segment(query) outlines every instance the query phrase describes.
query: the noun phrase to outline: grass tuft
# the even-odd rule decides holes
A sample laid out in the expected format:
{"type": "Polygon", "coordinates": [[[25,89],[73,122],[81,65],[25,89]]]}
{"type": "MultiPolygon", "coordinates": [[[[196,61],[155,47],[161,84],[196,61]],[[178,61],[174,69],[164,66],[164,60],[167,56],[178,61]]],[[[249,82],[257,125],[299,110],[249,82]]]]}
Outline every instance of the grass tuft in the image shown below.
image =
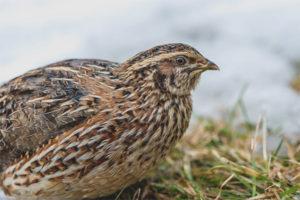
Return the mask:
{"type": "MultiPolygon", "coordinates": [[[[255,129],[247,124],[249,123],[240,124],[235,127],[228,128],[228,122],[218,122],[202,119],[192,128],[188,132],[181,141],[156,171],[149,175],[147,179],[124,190],[117,199],[158,199],[162,200],[173,199],[177,200],[228,199],[246,199],[250,200],[261,199],[300,199],[300,138],[294,139],[292,144],[286,137],[278,142],[277,148],[271,152],[266,153],[260,152],[256,149],[262,149],[262,151],[266,151],[263,145],[267,144],[267,139],[266,134],[261,133],[265,128],[263,124],[264,121],[261,116],[255,129]],[[286,156],[279,155],[279,150],[285,146],[288,152],[286,156]]],[[[116,196],[112,196],[111,199],[116,199],[116,196]]]]}

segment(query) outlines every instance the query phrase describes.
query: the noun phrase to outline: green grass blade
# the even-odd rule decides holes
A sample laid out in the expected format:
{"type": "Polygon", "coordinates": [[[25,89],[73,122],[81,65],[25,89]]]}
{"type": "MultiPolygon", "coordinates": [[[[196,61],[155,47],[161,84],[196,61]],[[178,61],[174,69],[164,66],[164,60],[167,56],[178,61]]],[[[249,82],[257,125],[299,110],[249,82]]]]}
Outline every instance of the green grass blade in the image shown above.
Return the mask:
{"type": "Polygon", "coordinates": [[[272,163],[274,159],[278,154],[279,150],[280,150],[283,143],[283,138],[282,138],[274,153],[272,155],[271,161],[272,163]]]}
{"type": "Polygon", "coordinates": [[[299,183],[298,185],[296,185],[288,189],[280,194],[281,199],[282,198],[285,197],[289,195],[291,195],[297,191],[300,187],[299,183]]]}

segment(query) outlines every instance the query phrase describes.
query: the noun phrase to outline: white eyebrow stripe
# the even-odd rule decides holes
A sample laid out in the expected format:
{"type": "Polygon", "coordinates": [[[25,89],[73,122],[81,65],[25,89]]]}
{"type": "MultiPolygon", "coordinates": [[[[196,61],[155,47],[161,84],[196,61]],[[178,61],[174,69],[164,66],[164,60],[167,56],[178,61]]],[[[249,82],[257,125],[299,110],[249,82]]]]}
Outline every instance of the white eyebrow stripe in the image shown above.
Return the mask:
{"type": "Polygon", "coordinates": [[[176,52],[172,53],[160,54],[159,55],[152,57],[154,58],[149,58],[144,60],[141,62],[136,63],[129,68],[136,70],[134,69],[141,69],[139,68],[143,67],[147,66],[147,64],[152,62],[156,62],[163,59],[173,57],[179,55],[187,56],[191,56],[191,53],[189,52],[176,52]]]}

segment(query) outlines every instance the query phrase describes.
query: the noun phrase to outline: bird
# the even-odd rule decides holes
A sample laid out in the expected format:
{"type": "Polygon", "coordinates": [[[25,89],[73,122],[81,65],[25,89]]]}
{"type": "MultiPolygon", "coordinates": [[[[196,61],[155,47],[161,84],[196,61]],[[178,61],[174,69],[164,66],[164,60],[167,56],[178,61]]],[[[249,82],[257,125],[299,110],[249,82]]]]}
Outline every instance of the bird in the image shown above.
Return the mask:
{"type": "Polygon", "coordinates": [[[0,187],[8,197],[13,199],[32,200],[38,199],[49,200],[63,199],[72,200],[103,197],[116,193],[142,179],[163,161],[168,153],[182,136],[188,127],[192,111],[191,91],[196,87],[203,72],[209,70],[219,70],[218,66],[206,58],[190,45],[179,43],[173,43],[156,46],[141,52],[121,63],[97,59],[72,59],[62,61],[32,70],[9,81],[0,87],[0,187]]]}

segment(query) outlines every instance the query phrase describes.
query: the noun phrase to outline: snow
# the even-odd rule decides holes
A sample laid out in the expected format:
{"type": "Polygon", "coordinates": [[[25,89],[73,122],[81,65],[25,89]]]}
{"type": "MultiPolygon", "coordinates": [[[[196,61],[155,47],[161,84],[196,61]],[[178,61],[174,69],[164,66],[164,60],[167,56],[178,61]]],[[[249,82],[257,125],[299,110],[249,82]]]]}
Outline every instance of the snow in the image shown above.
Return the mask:
{"type": "Polygon", "coordinates": [[[203,76],[201,82],[194,93],[194,108],[195,114],[211,117],[221,117],[223,113],[231,109],[235,103],[243,86],[248,85],[244,98],[251,121],[255,122],[259,115],[267,109],[268,125],[276,128],[281,127],[282,133],[300,135],[300,96],[291,89],[288,85],[294,74],[293,62],[299,60],[300,48],[300,16],[299,12],[300,2],[296,0],[255,0],[241,1],[237,0],[219,1],[190,0],[184,1],[164,0],[166,1],[152,0],[141,1],[135,0],[122,1],[120,0],[104,1],[88,0],[84,1],[66,0],[40,1],[36,0],[20,1],[13,0],[9,1],[0,0],[0,82],[6,81],[31,69],[64,59],[71,58],[99,58],[122,62],[138,52],[159,44],[174,42],[180,42],[189,44],[197,48],[200,52],[220,66],[221,72],[206,72],[203,76]]]}

